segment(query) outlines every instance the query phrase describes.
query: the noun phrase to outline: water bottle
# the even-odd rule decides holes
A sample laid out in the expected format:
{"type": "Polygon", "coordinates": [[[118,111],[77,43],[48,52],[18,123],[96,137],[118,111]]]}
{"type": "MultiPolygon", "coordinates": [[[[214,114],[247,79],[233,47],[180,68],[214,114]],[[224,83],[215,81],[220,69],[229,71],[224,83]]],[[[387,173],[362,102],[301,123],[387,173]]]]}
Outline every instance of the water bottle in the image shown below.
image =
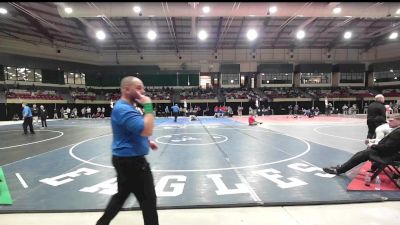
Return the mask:
{"type": "Polygon", "coordinates": [[[381,181],[379,176],[377,176],[375,180],[375,190],[381,190],[381,181]]]}
{"type": "Polygon", "coordinates": [[[371,180],[371,174],[368,172],[366,172],[364,178],[364,182],[365,186],[370,186],[371,180]]]}

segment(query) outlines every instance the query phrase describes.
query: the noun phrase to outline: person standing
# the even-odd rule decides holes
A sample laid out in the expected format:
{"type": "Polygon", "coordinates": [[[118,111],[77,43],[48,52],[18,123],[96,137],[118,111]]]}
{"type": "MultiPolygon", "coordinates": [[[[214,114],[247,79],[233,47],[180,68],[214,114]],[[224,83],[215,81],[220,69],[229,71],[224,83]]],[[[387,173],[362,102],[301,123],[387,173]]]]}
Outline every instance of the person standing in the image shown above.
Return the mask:
{"type": "Polygon", "coordinates": [[[238,106],[237,113],[238,111],[238,116],[241,117],[242,116],[243,108],[242,106],[238,106]]]}
{"type": "Polygon", "coordinates": [[[33,123],[35,126],[38,126],[38,121],[39,111],[36,105],[37,104],[33,104],[32,110],[30,111],[32,111],[33,123]]]}
{"type": "Polygon", "coordinates": [[[86,112],[86,107],[83,107],[81,110],[81,114],[82,118],[85,118],[86,112]]]}
{"type": "Polygon", "coordinates": [[[47,117],[48,115],[46,110],[42,104],[40,107],[40,109],[39,113],[41,118],[42,128],[45,127],[47,127],[47,117]]]}
{"type": "Polygon", "coordinates": [[[183,116],[185,116],[186,118],[187,114],[187,102],[185,98],[184,101],[184,108],[183,106],[184,110],[183,108],[184,112],[183,110],[183,116]]]}
{"type": "Polygon", "coordinates": [[[363,114],[367,114],[368,110],[368,103],[365,103],[364,106],[363,110],[364,108],[363,114]]]}
{"type": "Polygon", "coordinates": [[[144,95],[144,87],[141,80],[131,76],[127,76],[121,80],[121,98],[115,104],[111,116],[111,122],[113,135],[112,150],[112,162],[117,174],[117,179],[118,191],[110,200],[101,218],[97,221],[96,225],[108,225],[114,217],[118,214],[129,195],[133,193],[137,199],[141,208],[144,222],[145,225],[158,225],[158,218],[156,202],[156,195],[153,177],[150,166],[145,157],[149,151],[149,146],[153,151],[158,148],[156,143],[147,138],[153,134],[154,123],[153,106],[150,98],[144,95]],[[133,105],[136,102],[144,106],[144,115],[142,116],[133,105]]]}
{"type": "Polygon", "coordinates": [[[376,128],[384,123],[386,123],[386,109],[384,105],[383,106],[384,100],[384,96],[381,94],[379,94],[375,96],[375,101],[371,103],[368,107],[367,118],[367,122],[368,130],[367,139],[372,139],[374,138],[376,128]]]}
{"type": "Polygon", "coordinates": [[[180,110],[177,104],[175,104],[175,105],[171,107],[172,112],[174,117],[174,122],[177,122],[177,118],[179,114],[179,110],[180,110]]]}
{"type": "Polygon", "coordinates": [[[104,118],[105,116],[105,109],[104,105],[101,109],[101,118],[104,118]]]}
{"type": "Polygon", "coordinates": [[[28,104],[23,103],[22,105],[23,109],[22,113],[24,122],[23,123],[23,128],[25,136],[27,133],[27,127],[29,126],[31,135],[32,134],[35,134],[33,127],[32,120],[32,112],[29,106],[26,105],[28,104]]]}
{"type": "Polygon", "coordinates": [[[170,113],[169,110],[168,105],[166,105],[165,108],[165,115],[168,119],[170,113]]]}
{"type": "Polygon", "coordinates": [[[54,114],[53,119],[58,119],[58,116],[56,106],[54,109],[54,114]]]}

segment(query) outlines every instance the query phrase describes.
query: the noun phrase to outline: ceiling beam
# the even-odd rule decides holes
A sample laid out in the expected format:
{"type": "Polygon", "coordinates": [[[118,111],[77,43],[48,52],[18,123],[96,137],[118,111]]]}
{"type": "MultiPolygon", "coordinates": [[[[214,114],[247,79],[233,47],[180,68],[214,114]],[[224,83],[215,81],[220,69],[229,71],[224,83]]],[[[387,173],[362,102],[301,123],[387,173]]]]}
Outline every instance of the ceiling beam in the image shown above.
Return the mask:
{"type": "Polygon", "coordinates": [[[239,37],[240,37],[244,22],[246,19],[246,17],[243,17],[241,21],[241,24],[238,32],[236,38],[234,45],[235,50],[239,39],[239,37]]]}
{"type": "Polygon", "coordinates": [[[81,20],[81,18],[72,18],[72,22],[73,20],[77,26],[84,34],[89,43],[95,48],[97,53],[101,52],[100,51],[100,48],[98,44],[95,42],[93,40],[87,33],[86,31],[86,27],[84,23],[81,20]]]}
{"type": "Polygon", "coordinates": [[[266,17],[263,22],[263,25],[260,30],[259,35],[257,39],[253,45],[253,51],[254,51],[260,47],[262,45],[265,35],[266,28],[269,27],[269,22],[271,21],[271,17],[266,17]]]}
{"type": "Polygon", "coordinates": [[[220,40],[221,34],[222,25],[223,17],[219,17],[219,20],[217,32],[217,37],[216,42],[214,48],[215,54],[217,51],[218,45],[220,40]]]}
{"type": "Polygon", "coordinates": [[[39,44],[33,41],[22,38],[8,32],[3,29],[0,29],[0,32],[5,34],[13,38],[26,42],[30,44],[32,44],[36,46],[39,44]]]}
{"type": "Polygon", "coordinates": [[[132,39],[132,41],[136,49],[137,53],[141,53],[141,50],[139,46],[140,46],[136,37],[132,29],[131,23],[130,22],[128,18],[127,17],[123,17],[123,21],[124,21],[127,27],[129,32],[132,39]]]}
{"type": "Polygon", "coordinates": [[[172,27],[174,35],[174,42],[177,54],[179,51],[178,42],[177,40],[178,36],[177,38],[176,26],[176,22],[175,17],[173,17],[171,18],[172,22],[172,27]]]}
{"type": "MultiPolygon", "coordinates": [[[[53,44],[54,44],[54,38],[44,26],[38,21],[34,18],[22,11],[18,8],[15,7],[17,12],[26,20],[41,34],[53,44]]],[[[24,7],[19,3],[14,3],[22,7],[24,7]]]]}
{"type": "MultiPolygon", "coordinates": [[[[369,51],[371,48],[376,47],[379,45],[382,45],[389,42],[390,39],[389,39],[387,35],[383,35],[379,36],[373,39],[368,43],[365,46],[364,44],[364,48],[363,48],[365,52],[369,51]]],[[[395,39],[394,41],[396,41],[395,39]]]]}
{"type": "Polygon", "coordinates": [[[120,46],[113,34],[109,26],[104,19],[105,18],[101,18],[101,19],[105,25],[104,28],[106,29],[108,34],[110,35],[111,39],[116,46],[118,48],[115,50],[120,50],[120,46]]]}
{"type": "MultiPolygon", "coordinates": [[[[337,45],[343,41],[344,41],[343,32],[350,28],[355,27],[357,27],[356,23],[358,23],[358,24],[362,22],[362,19],[358,19],[356,18],[348,23],[347,25],[343,27],[343,31],[341,31],[334,39],[334,40],[330,42],[327,46],[328,50],[332,50],[331,49],[336,47],[337,45]]],[[[351,42],[351,40],[347,40],[347,42],[351,42]]],[[[352,35],[353,37],[351,38],[354,38],[354,36],[352,35]]]]}
{"type": "Polygon", "coordinates": [[[328,24],[325,27],[324,26],[322,30],[318,32],[318,35],[316,35],[312,38],[314,39],[311,39],[309,47],[319,38],[320,38],[323,33],[325,33],[336,20],[336,18],[332,18],[334,19],[330,20],[328,24]]]}

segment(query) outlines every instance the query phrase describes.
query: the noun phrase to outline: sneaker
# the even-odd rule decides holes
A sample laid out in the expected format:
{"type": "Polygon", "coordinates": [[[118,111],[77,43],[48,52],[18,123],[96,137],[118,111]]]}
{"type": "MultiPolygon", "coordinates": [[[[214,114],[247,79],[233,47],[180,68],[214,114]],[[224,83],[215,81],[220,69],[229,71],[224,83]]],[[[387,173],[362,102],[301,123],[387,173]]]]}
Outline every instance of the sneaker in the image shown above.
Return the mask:
{"type": "Polygon", "coordinates": [[[337,175],[338,173],[336,168],[332,167],[330,168],[323,168],[323,170],[324,172],[329,174],[333,174],[337,175]]]}

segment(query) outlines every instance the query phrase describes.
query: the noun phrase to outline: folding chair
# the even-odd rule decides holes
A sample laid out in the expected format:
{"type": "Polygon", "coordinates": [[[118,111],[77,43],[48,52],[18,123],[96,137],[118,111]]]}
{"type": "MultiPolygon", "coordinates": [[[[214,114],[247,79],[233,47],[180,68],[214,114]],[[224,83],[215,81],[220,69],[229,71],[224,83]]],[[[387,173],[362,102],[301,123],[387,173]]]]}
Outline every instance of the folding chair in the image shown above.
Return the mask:
{"type": "Polygon", "coordinates": [[[371,178],[371,180],[373,180],[382,172],[384,172],[396,186],[400,189],[400,183],[395,179],[400,179],[400,169],[399,171],[400,163],[400,152],[399,152],[393,156],[387,157],[381,157],[376,154],[372,153],[369,160],[374,164],[377,168],[371,178]]]}

